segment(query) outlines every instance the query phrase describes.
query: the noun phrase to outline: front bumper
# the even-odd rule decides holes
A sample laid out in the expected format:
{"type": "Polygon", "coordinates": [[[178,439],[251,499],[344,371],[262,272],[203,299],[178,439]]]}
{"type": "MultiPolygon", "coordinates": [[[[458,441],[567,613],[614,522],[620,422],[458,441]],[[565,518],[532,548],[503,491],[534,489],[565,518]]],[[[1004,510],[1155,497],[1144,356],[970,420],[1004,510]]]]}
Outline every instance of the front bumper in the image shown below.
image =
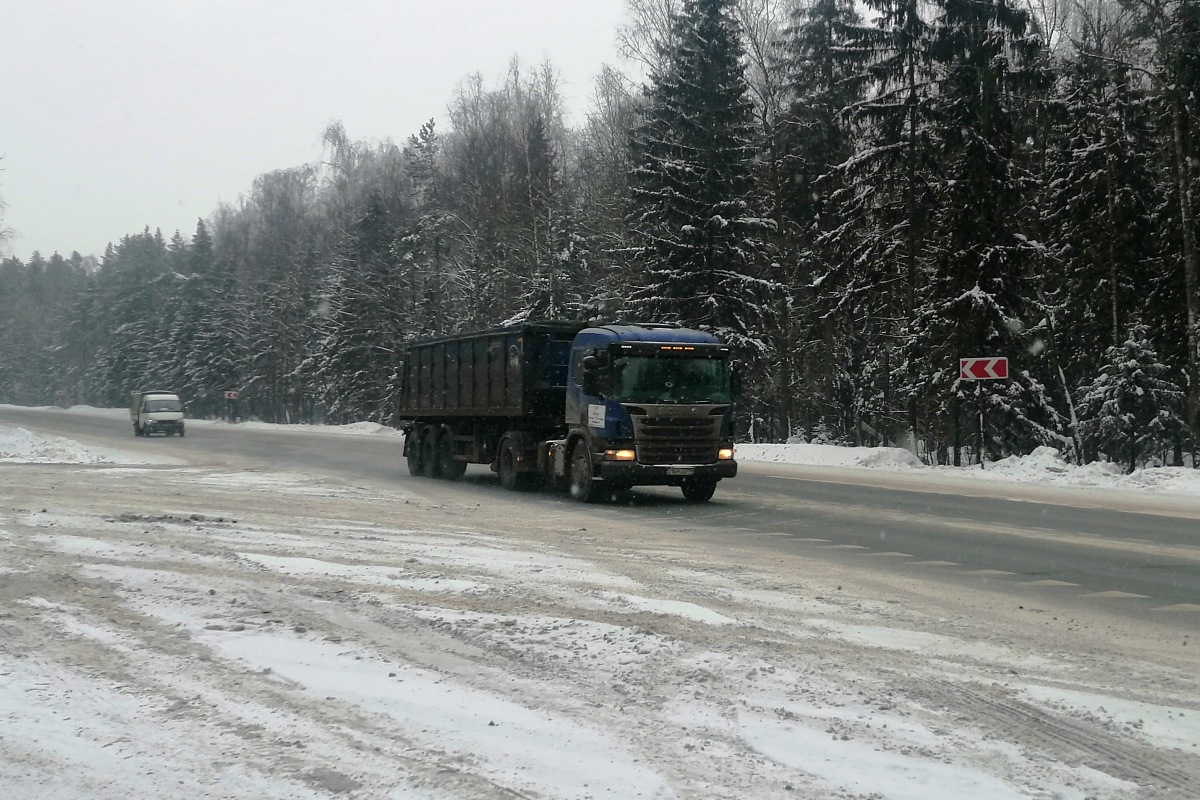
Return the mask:
{"type": "Polygon", "coordinates": [[[150,420],[143,424],[142,429],[147,433],[176,433],[184,430],[184,422],[181,420],[150,420]]]}
{"type": "Polygon", "coordinates": [[[630,461],[602,461],[598,468],[599,477],[614,484],[639,485],[666,485],[677,486],[686,481],[698,480],[702,481],[717,480],[736,477],[737,471],[737,462],[731,459],[709,464],[648,465],[630,461]]]}

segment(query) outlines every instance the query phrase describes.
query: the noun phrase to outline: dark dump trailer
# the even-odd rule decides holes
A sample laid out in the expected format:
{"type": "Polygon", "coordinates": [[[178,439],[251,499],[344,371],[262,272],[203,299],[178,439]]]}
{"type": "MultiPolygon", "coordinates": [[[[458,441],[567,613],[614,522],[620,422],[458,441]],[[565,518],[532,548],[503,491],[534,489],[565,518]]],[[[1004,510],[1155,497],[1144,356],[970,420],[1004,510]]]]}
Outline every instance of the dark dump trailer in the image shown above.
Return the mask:
{"type": "Polygon", "coordinates": [[[733,374],[729,348],[709,334],[672,325],[593,325],[570,321],[542,321],[414,343],[406,349],[397,417],[404,421],[404,452],[411,475],[457,480],[471,463],[490,465],[506,489],[523,490],[548,482],[568,484],[574,496],[590,503],[638,485],[679,485],[687,499],[700,503],[710,499],[719,480],[737,475],[732,440],[733,374]]]}

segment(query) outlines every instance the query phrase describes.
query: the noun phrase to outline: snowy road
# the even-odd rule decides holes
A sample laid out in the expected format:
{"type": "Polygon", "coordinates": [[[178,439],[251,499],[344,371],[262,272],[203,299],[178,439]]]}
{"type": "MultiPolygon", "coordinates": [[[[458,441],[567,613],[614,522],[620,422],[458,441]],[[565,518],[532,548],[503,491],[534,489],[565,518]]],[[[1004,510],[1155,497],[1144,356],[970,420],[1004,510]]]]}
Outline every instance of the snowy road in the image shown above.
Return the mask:
{"type": "MultiPolygon", "coordinates": [[[[727,545],[758,546],[811,559],[838,561],[862,569],[905,572],[920,579],[986,588],[1013,605],[1040,601],[1048,593],[1061,602],[1108,605],[1114,613],[1187,628],[1200,628],[1200,495],[1171,492],[1098,491],[1033,483],[983,481],[974,469],[954,472],[816,467],[742,461],[742,478],[723,482],[712,506],[683,504],[676,489],[638,489],[632,507],[600,506],[583,511],[554,491],[523,497],[523,514],[574,514],[671,532],[685,529],[727,545]]],[[[490,504],[506,498],[487,469],[472,467],[465,482],[453,485],[411,479],[401,459],[396,435],[351,436],[196,421],[188,439],[134,440],[121,412],[78,413],[0,407],[0,417],[108,446],[122,446],[152,455],[171,451],[195,463],[226,468],[297,469],[385,489],[397,487],[449,502],[490,504]]]]}
{"type": "MultiPolygon", "coordinates": [[[[561,498],[511,496],[484,485],[461,487],[350,472],[338,478],[343,447],[326,447],[328,470],[288,459],[290,433],[276,433],[281,462],[263,454],[224,455],[201,445],[205,430],[196,426],[185,440],[105,440],[84,430],[56,444],[34,431],[23,440],[61,463],[0,463],[0,796],[19,798],[637,798],[875,798],[923,800],[1037,798],[1194,798],[1200,795],[1200,666],[1193,615],[1184,609],[1130,615],[1115,597],[1085,602],[1044,585],[1020,602],[995,587],[1006,575],[930,580],[919,571],[871,566],[900,556],[817,550],[795,533],[696,517],[664,492],[632,507],[588,509],[561,498]]],[[[735,494],[709,514],[743,506],[735,494]]]]}

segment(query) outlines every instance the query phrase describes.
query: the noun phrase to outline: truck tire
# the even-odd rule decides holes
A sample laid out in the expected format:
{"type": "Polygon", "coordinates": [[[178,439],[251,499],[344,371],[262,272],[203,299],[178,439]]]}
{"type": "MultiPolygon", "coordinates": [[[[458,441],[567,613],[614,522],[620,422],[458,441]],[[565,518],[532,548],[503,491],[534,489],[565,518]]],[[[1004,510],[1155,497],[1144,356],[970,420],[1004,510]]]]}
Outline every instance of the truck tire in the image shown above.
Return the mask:
{"type": "Polygon", "coordinates": [[[701,503],[706,502],[711,499],[715,492],[717,481],[713,480],[696,479],[686,481],[681,484],[681,487],[684,498],[691,503],[701,503]]]}
{"type": "Polygon", "coordinates": [[[425,477],[425,466],[422,456],[420,439],[415,434],[411,434],[412,438],[408,445],[408,453],[406,458],[409,474],[414,477],[425,477]]]}
{"type": "Polygon", "coordinates": [[[570,494],[577,499],[585,503],[596,503],[608,497],[608,491],[601,481],[594,480],[594,471],[589,450],[586,444],[580,440],[571,451],[570,482],[570,494]]]}
{"type": "Polygon", "coordinates": [[[517,444],[510,439],[505,439],[502,443],[497,461],[497,472],[501,486],[505,489],[511,491],[527,491],[537,487],[539,475],[533,473],[518,471],[517,464],[519,457],[519,450],[517,444]]]}
{"type": "Polygon", "coordinates": [[[140,437],[144,435],[143,431],[140,425],[134,422],[134,429],[135,437],[140,437]]]}
{"type": "Polygon", "coordinates": [[[438,436],[436,450],[438,463],[437,468],[442,478],[449,480],[458,480],[465,474],[467,462],[454,458],[452,435],[448,429],[438,436]]]}
{"type": "Polygon", "coordinates": [[[185,436],[185,430],[184,426],[181,425],[178,429],[178,435],[181,439],[185,436]]]}
{"type": "Polygon", "coordinates": [[[432,431],[426,430],[421,437],[421,459],[424,465],[425,475],[432,478],[439,479],[443,477],[441,465],[437,456],[437,444],[436,437],[432,431]]]}

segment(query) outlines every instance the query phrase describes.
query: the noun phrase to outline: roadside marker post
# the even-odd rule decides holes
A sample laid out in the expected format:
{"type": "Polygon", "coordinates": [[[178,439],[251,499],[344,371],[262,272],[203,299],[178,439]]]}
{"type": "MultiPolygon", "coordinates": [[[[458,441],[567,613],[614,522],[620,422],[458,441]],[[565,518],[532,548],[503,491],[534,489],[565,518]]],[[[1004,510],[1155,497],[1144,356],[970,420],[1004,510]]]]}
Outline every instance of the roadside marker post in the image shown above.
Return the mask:
{"type": "Polygon", "coordinates": [[[1008,379],[1008,357],[995,357],[993,356],[960,358],[960,380],[976,381],[976,396],[978,412],[978,454],[981,470],[984,469],[984,433],[985,429],[984,406],[982,400],[982,381],[987,380],[1008,379]]]}
{"type": "Polygon", "coordinates": [[[975,357],[973,358],[960,358],[960,379],[978,381],[983,380],[1008,379],[1008,357],[975,357]]]}
{"type": "Polygon", "coordinates": [[[226,402],[226,418],[233,423],[237,423],[238,405],[238,401],[240,396],[238,391],[224,391],[224,398],[226,402]]]}

